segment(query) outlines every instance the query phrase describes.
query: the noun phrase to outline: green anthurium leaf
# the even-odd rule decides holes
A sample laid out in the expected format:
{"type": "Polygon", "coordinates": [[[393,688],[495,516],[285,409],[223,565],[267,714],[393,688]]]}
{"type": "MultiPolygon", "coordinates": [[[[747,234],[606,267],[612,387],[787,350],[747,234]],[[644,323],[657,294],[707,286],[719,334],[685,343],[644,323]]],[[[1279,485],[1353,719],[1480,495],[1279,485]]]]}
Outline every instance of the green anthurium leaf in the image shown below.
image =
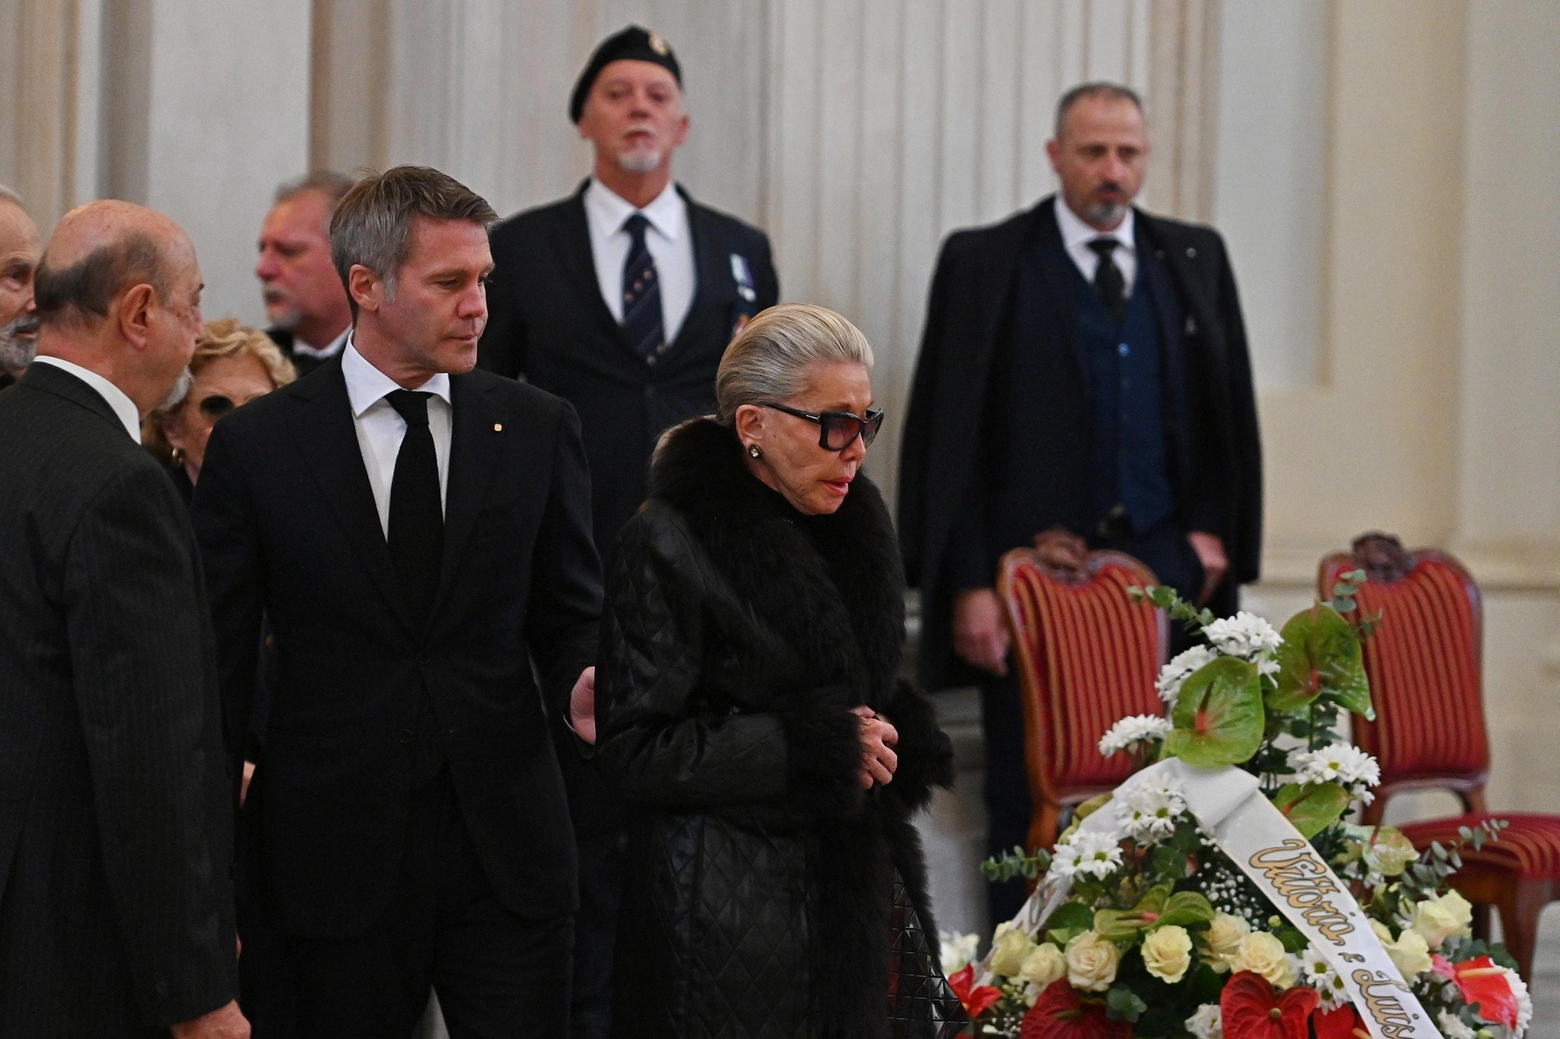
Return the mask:
{"type": "Polygon", "coordinates": [[[1284,814],[1292,825],[1308,840],[1338,819],[1349,806],[1352,797],[1343,787],[1330,783],[1307,783],[1303,784],[1288,784],[1280,788],[1273,798],[1273,802],[1284,814]]]}
{"type": "Polygon", "coordinates": [[[1375,718],[1364,668],[1359,634],[1351,624],[1329,605],[1318,603],[1292,617],[1281,630],[1283,641],[1277,652],[1279,671],[1267,699],[1268,708],[1281,711],[1293,710],[1308,705],[1325,694],[1350,711],[1375,718]]]}
{"type": "Polygon", "coordinates": [[[1046,921],[1047,939],[1064,948],[1067,941],[1077,934],[1090,929],[1093,921],[1093,914],[1089,907],[1083,904],[1074,902],[1066,902],[1057,908],[1046,921]]]}
{"type": "Polygon", "coordinates": [[[1174,894],[1167,900],[1155,926],[1166,926],[1171,925],[1186,927],[1213,922],[1215,912],[1207,898],[1199,893],[1191,891],[1182,891],[1174,894]]]}
{"type": "Polygon", "coordinates": [[[1104,938],[1117,939],[1133,937],[1141,930],[1157,923],[1170,897],[1171,887],[1167,883],[1150,888],[1132,909],[1123,910],[1111,909],[1102,909],[1095,911],[1093,919],[1093,929],[1104,938]]]}
{"type": "Polygon", "coordinates": [[[1382,826],[1377,828],[1367,827],[1350,828],[1351,837],[1355,829],[1365,831],[1361,843],[1361,853],[1366,863],[1370,868],[1387,876],[1398,876],[1418,857],[1418,853],[1411,841],[1400,831],[1394,827],[1382,826]]]}
{"type": "Polygon", "coordinates": [[[1165,752],[1198,767],[1217,768],[1244,762],[1255,754],[1262,741],[1265,719],[1260,678],[1256,665],[1233,657],[1219,657],[1200,668],[1184,681],[1172,715],[1173,729],[1165,740],[1165,752]]]}

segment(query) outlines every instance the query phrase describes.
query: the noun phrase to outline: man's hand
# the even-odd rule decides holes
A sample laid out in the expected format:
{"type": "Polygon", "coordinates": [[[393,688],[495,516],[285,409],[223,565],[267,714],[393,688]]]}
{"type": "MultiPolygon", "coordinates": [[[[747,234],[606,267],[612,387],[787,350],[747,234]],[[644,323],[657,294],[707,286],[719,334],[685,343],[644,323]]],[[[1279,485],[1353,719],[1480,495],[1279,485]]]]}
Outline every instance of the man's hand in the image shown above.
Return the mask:
{"type": "Polygon", "coordinates": [[[175,1039],[249,1039],[251,1032],[249,1023],[242,1014],[235,1000],[222,1007],[194,1020],[173,1024],[170,1029],[175,1039]]]}
{"type": "Polygon", "coordinates": [[[984,588],[961,592],[954,601],[953,642],[955,652],[968,663],[996,675],[1005,675],[1008,671],[1006,660],[1012,638],[1005,621],[1003,607],[994,589],[984,588]]]}
{"type": "Polygon", "coordinates": [[[897,753],[892,749],[897,743],[897,730],[885,719],[863,705],[851,709],[860,719],[858,731],[863,751],[863,762],[859,777],[863,789],[870,789],[875,783],[885,785],[890,782],[897,767],[897,753]]]}
{"type": "Polygon", "coordinates": [[[1229,566],[1228,559],[1221,538],[1205,532],[1192,531],[1187,536],[1189,541],[1197,555],[1205,573],[1204,585],[1196,604],[1199,608],[1209,601],[1227,573],[1229,566]]]}
{"type": "Polygon", "coordinates": [[[579,738],[587,744],[594,745],[597,737],[594,711],[595,697],[595,667],[591,666],[584,670],[572,689],[570,697],[570,719],[572,727],[579,738]]]}

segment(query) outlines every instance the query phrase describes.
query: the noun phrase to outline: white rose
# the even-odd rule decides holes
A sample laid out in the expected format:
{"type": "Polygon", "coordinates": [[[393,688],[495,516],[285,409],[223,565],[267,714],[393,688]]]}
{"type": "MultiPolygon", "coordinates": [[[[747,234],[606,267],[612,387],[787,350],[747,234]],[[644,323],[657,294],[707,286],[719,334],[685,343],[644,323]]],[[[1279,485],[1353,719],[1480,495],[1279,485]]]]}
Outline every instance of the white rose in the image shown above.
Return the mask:
{"type": "Polygon", "coordinates": [[[1441,896],[1429,898],[1417,904],[1411,926],[1412,930],[1424,938],[1429,948],[1438,950],[1448,937],[1461,933],[1472,924],[1472,906],[1461,894],[1453,890],[1441,896]]]}
{"type": "Polygon", "coordinates": [[[1192,1017],[1185,1020],[1184,1028],[1198,1039],[1223,1039],[1221,1011],[1219,1004],[1202,1004],[1192,1017]]]}
{"type": "Polygon", "coordinates": [[[1427,943],[1424,936],[1413,930],[1405,929],[1395,943],[1383,938],[1383,944],[1388,954],[1406,981],[1411,983],[1418,974],[1428,971],[1432,968],[1432,961],[1427,943]]]}
{"type": "Polygon", "coordinates": [[[1287,954],[1281,941],[1269,932],[1255,932],[1243,937],[1238,951],[1230,963],[1234,971],[1250,971],[1260,975],[1278,988],[1288,988],[1296,982],[1296,974],[1293,962],[1287,954]]]}
{"type": "Polygon", "coordinates": [[[1250,927],[1245,919],[1220,912],[1216,914],[1209,928],[1202,937],[1204,958],[1216,972],[1223,973],[1228,971],[1242,941],[1250,932],[1250,927]]]}
{"type": "Polygon", "coordinates": [[[1014,927],[1005,930],[995,938],[990,964],[991,971],[1006,978],[1017,976],[1026,958],[1035,948],[1035,942],[1020,928],[1014,927]]]}
{"type": "Polygon", "coordinates": [[[1023,980],[1042,989],[1066,974],[1068,969],[1066,960],[1061,950],[1054,943],[1046,942],[1036,946],[1024,960],[1018,975],[1023,980]]]}
{"type": "Polygon", "coordinates": [[[1192,943],[1190,936],[1184,928],[1174,925],[1166,925],[1155,930],[1146,937],[1142,945],[1141,953],[1147,970],[1153,976],[1170,984],[1176,984],[1182,980],[1190,966],[1192,943]]]}
{"type": "Polygon", "coordinates": [[[1115,979],[1122,953],[1115,944],[1102,938],[1093,931],[1085,931],[1073,937],[1066,945],[1065,953],[1068,981],[1076,989],[1098,992],[1106,991],[1115,979]]]}

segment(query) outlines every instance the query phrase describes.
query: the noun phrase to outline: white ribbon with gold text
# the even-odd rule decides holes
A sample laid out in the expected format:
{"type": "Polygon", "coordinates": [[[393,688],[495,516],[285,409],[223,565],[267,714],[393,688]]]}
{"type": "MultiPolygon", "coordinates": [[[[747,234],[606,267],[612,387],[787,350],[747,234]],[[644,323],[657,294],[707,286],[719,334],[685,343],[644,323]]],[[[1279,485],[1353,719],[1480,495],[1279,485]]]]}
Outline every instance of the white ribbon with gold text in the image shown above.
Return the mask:
{"type": "MultiPolygon", "coordinates": [[[[1190,811],[1221,850],[1236,863],[1278,909],[1326,957],[1344,981],[1351,998],[1373,1039],[1441,1039],[1439,1031],[1404,981],[1350,891],[1280,811],[1259,791],[1257,778],[1237,768],[1199,769],[1173,758],[1155,764],[1132,778],[1134,782],[1158,782],[1181,790],[1190,811]]],[[[1039,885],[1013,922],[1033,937],[1067,896],[1071,881],[1039,885]]],[[[1079,830],[1124,837],[1108,804],[1081,822],[1079,830]]],[[[981,964],[981,984],[990,983],[989,959],[981,964]]]]}

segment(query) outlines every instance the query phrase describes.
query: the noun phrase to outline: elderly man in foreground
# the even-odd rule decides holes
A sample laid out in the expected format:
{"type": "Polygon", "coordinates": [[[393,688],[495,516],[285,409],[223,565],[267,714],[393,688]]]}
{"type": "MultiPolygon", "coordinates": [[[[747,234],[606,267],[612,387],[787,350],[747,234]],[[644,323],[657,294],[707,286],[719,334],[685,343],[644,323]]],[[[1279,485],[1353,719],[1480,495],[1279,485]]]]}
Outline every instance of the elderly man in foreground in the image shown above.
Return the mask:
{"type": "Polygon", "coordinates": [[[236,1038],[250,1033],[235,1003],[237,966],[230,877],[232,783],[224,764],[212,634],[194,537],[178,494],[156,461],[140,447],[140,421],[180,383],[200,330],[201,275],[189,237],[167,217],[125,202],[101,201],[74,210],[61,221],[37,272],[38,354],[19,383],[0,397],[0,487],[0,537],[9,558],[0,578],[0,1034],[8,1037],[165,1035],[236,1038]]]}

